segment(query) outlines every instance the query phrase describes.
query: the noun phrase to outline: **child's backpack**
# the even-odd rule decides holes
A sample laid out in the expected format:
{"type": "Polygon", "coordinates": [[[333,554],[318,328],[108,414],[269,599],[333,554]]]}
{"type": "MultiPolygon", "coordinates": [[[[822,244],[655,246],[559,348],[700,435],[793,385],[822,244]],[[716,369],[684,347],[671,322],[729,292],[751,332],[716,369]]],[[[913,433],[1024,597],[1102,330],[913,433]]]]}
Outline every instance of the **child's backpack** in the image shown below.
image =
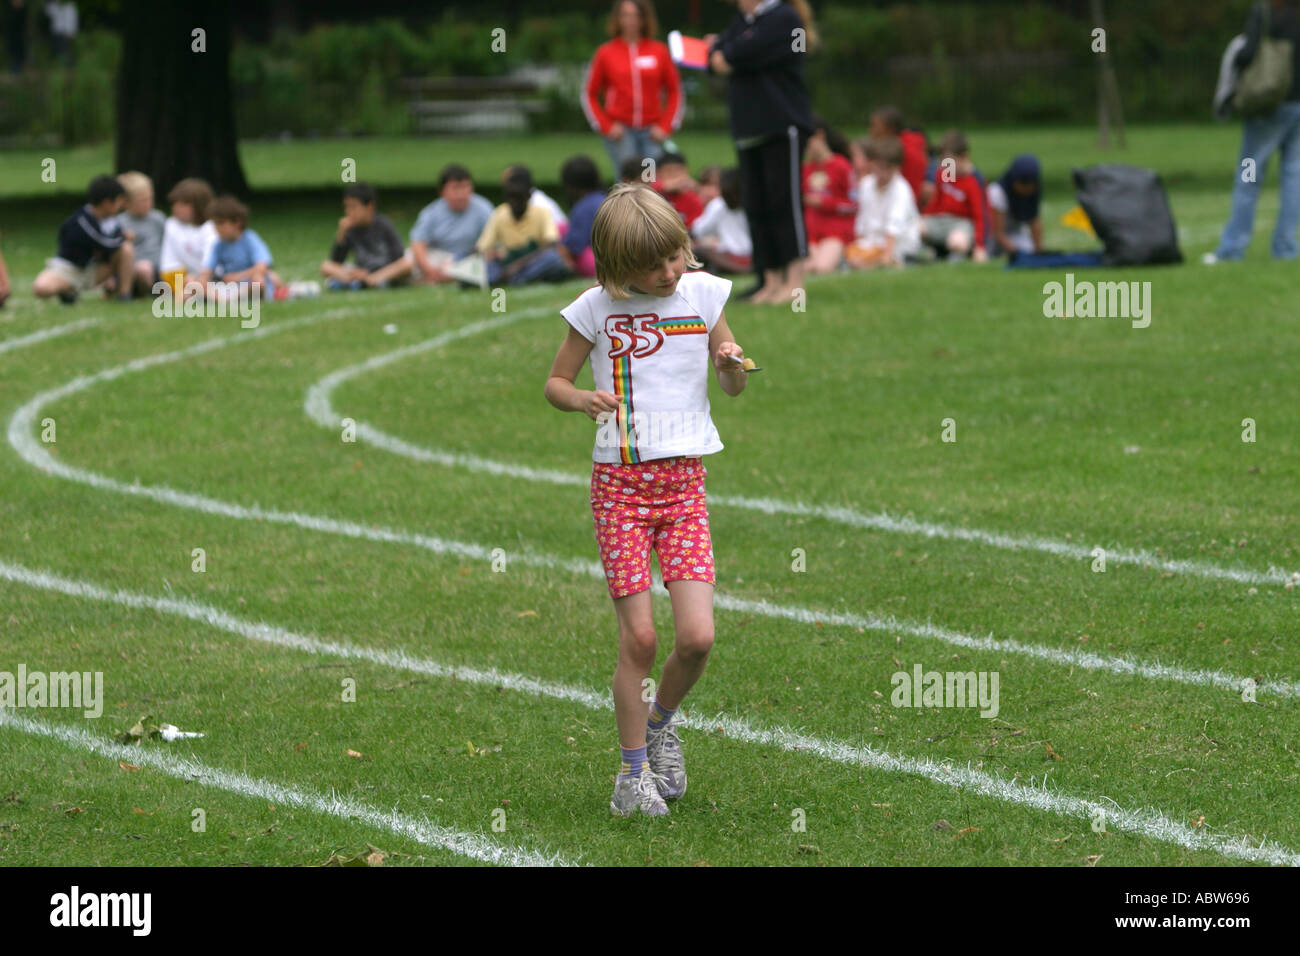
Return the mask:
{"type": "Polygon", "coordinates": [[[1072,171],[1078,199],[1103,246],[1106,266],[1122,266],[1179,263],[1183,261],[1177,240],[1177,230],[1159,175],[1152,170],[1121,164],[1105,164],[1072,171]]]}

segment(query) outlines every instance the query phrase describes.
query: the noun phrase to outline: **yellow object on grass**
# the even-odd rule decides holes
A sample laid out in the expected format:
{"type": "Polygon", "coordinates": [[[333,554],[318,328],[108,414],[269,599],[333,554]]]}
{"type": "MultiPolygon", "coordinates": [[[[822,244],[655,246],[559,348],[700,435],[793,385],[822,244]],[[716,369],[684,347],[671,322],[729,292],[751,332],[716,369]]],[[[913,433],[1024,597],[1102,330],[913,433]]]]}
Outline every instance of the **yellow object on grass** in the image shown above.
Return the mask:
{"type": "Polygon", "coordinates": [[[1063,216],[1061,220],[1062,225],[1080,230],[1095,238],[1096,234],[1086,213],[1081,206],[1076,205],[1063,216]]]}

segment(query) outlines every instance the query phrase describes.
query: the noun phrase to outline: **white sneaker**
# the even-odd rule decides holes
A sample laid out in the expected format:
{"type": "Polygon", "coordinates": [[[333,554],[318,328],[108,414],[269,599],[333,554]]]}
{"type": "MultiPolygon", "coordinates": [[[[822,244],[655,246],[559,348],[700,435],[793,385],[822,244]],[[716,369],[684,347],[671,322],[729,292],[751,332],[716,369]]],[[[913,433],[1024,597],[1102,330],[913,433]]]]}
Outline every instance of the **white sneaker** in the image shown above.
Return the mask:
{"type": "Polygon", "coordinates": [[[669,810],[659,792],[657,776],[647,764],[639,775],[626,777],[619,775],[616,779],[614,793],[610,805],[611,813],[618,816],[627,817],[639,810],[649,816],[661,816],[669,814],[669,810]]]}
{"type": "Polygon", "coordinates": [[[647,728],[647,762],[657,777],[659,794],[666,800],[679,800],[686,792],[687,780],[680,740],[675,727],[677,720],[675,715],[667,724],[657,730],[647,728]]]}

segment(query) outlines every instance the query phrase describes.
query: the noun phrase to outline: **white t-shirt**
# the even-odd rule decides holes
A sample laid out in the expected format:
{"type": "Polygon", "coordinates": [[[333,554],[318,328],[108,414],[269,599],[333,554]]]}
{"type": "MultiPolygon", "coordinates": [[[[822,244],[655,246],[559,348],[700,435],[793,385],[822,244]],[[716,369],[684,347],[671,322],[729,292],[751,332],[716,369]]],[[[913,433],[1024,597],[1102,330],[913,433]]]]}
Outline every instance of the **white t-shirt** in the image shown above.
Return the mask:
{"type": "Polygon", "coordinates": [[[165,224],[159,266],[160,273],[182,270],[189,274],[201,272],[210,249],[218,240],[215,224],[210,220],[199,226],[182,222],[174,217],[167,217],[165,224]]]}
{"type": "Polygon", "coordinates": [[[563,226],[568,222],[568,218],[558,204],[546,194],[535,187],[529,196],[529,205],[540,205],[549,211],[557,228],[563,226]]]}
{"type": "Polygon", "coordinates": [[[595,462],[628,464],[676,456],[696,457],[721,451],[724,447],[709,414],[708,379],[712,363],[708,340],[721,315],[732,286],[732,281],[700,271],[684,273],[671,297],[634,294],[627,300],[612,300],[600,285],[589,289],[560,312],[569,324],[593,345],[589,358],[596,389],[609,392],[621,399],[619,411],[599,426],[592,456],[595,462]]]}
{"type": "Polygon", "coordinates": [[[895,255],[899,258],[917,251],[921,243],[921,221],[912,189],[900,174],[896,171],[882,193],[877,187],[875,174],[869,174],[859,182],[857,193],[859,208],[855,224],[855,237],[861,244],[882,246],[890,235],[895,239],[895,255]]]}
{"type": "Polygon", "coordinates": [[[1008,198],[1000,182],[994,181],[988,185],[987,195],[990,206],[1004,214],[1004,231],[1015,249],[1020,252],[1031,253],[1035,252],[1031,224],[1010,219],[1008,198]]]}
{"type": "Polygon", "coordinates": [[[710,201],[692,226],[692,234],[697,238],[713,235],[718,237],[718,247],[721,252],[736,256],[750,256],[752,252],[752,241],[746,215],[743,209],[730,210],[722,196],[717,196],[710,201]]]}

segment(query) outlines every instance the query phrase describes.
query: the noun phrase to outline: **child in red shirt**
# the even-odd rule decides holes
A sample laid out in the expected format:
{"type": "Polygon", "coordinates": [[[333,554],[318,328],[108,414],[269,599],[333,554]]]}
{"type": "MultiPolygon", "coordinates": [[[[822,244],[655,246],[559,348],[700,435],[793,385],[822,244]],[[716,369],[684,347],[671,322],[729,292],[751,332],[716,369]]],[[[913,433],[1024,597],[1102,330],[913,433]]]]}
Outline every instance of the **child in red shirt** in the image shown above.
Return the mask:
{"type": "Polygon", "coordinates": [[[842,261],[845,247],[853,241],[857,203],[853,193],[855,183],[848,142],[843,136],[820,119],[815,119],[816,127],[807,144],[802,172],[802,189],[808,248],[807,272],[824,273],[835,271],[842,261]]]}
{"type": "Polygon", "coordinates": [[[704,212],[704,202],[696,191],[694,182],[690,176],[684,155],[677,153],[666,153],[657,161],[657,177],[653,185],[682,217],[688,232],[696,219],[704,212]]]}
{"type": "Polygon", "coordinates": [[[922,210],[922,240],[948,258],[961,258],[968,254],[978,263],[988,259],[985,244],[985,196],[969,156],[969,148],[964,134],[952,129],[942,139],[940,145],[940,160],[933,183],[934,192],[929,202],[922,210]]]}

